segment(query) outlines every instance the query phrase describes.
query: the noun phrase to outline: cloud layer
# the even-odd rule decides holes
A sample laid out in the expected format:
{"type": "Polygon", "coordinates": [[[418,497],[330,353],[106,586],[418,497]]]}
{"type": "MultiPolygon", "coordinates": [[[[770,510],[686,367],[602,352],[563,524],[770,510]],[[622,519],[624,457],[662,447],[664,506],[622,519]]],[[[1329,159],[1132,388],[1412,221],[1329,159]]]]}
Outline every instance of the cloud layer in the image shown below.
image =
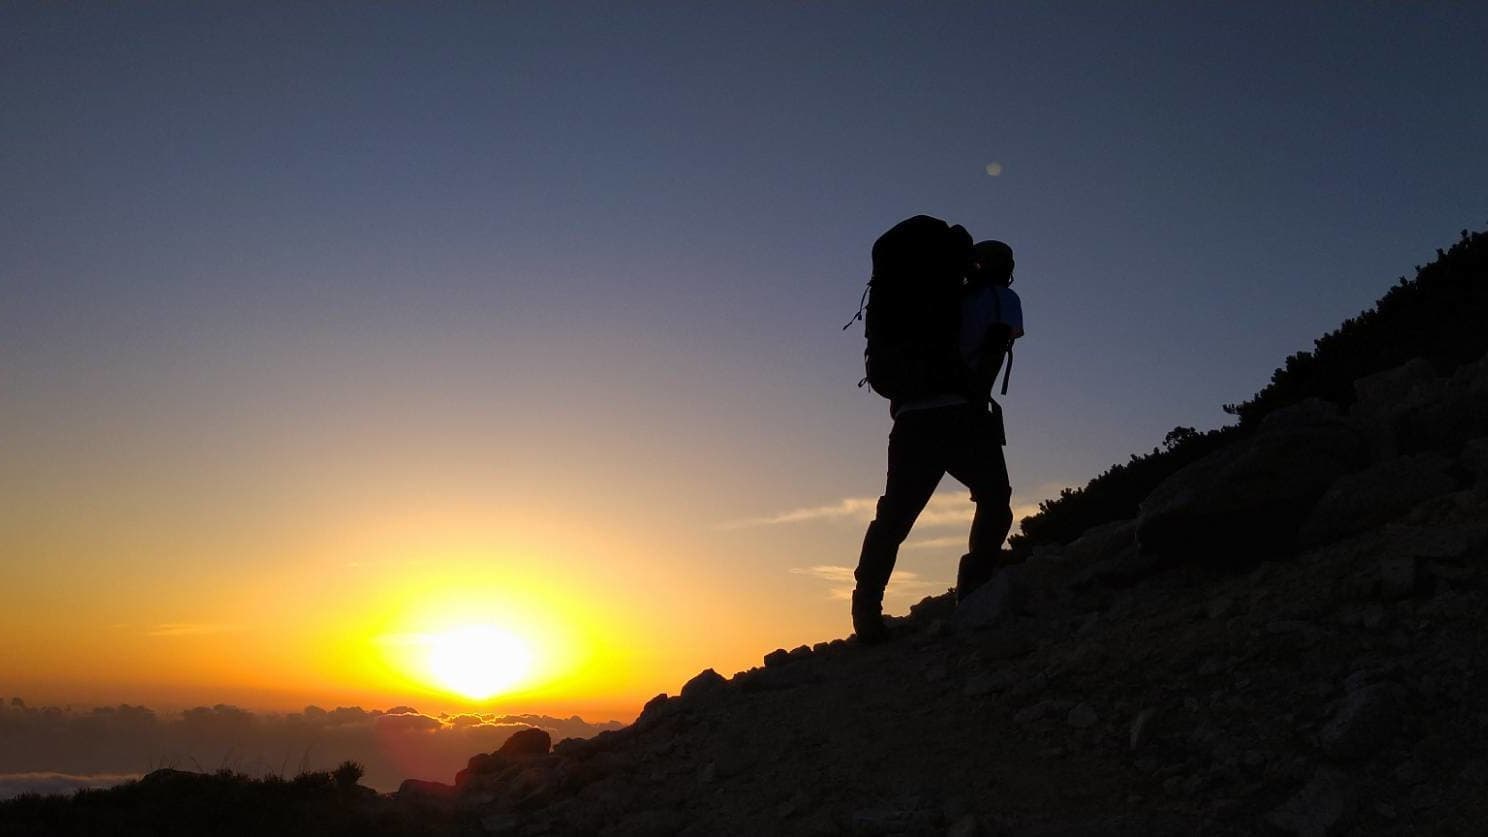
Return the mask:
{"type": "Polygon", "coordinates": [[[124,705],[84,710],[54,707],[30,707],[18,698],[0,702],[0,799],[25,792],[66,793],[78,788],[116,784],[160,767],[209,771],[226,768],[257,775],[267,773],[290,775],[306,770],[330,769],[348,758],[362,763],[367,771],[362,783],[380,790],[394,790],[405,777],[448,782],[473,754],[497,749],[514,731],[533,726],[547,730],[555,742],[568,737],[586,737],[621,726],[618,722],[591,724],[576,716],[565,719],[536,715],[463,714],[426,715],[404,705],[384,711],[342,706],[329,711],[313,705],[298,713],[262,714],[227,705],[192,708],[177,715],[160,716],[146,707],[124,705]]]}
{"type": "MultiPolygon", "coordinates": [[[[828,597],[839,601],[850,599],[855,583],[852,567],[836,565],[817,565],[803,568],[792,568],[789,572],[814,578],[829,583],[828,597]]],[[[928,594],[939,585],[935,582],[923,579],[914,571],[896,570],[885,593],[885,599],[904,598],[918,598],[928,594]]]]}
{"type": "MultiPolygon", "coordinates": [[[[901,552],[932,553],[938,551],[958,556],[967,548],[970,524],[976,507],[967,493],[944,491],[934,495],[916,520],[914,531],[961,529],[956,534],[936,533],[920,537],[913,536],[902,545],[901,552]]],[[[735,521],[722,527],[728,529],[823,521],[850,521],[864,526],[875,516],[877,498],[843,498],[834,504],[793,509],[762,517],[735,521]]],[[[895,570],[885,594],[886,599],[916,599],[949,587],[951,582],[927,578],[901,567],[895,570]]],[[[833,599],[849,599],[854,586],[853,567],[840,565],[817,565],[789,569],[790,573],[828,583],[828,596],[833,599]]],[[[1015,495],[1012,505],[1015,522],[1038,511],[1038,503],[1015,495]]],[[[954,562],[937,564],[947,579],[954,577],[954,562]]],[[[1040,490],[1052,496],[1058,494],[1059,487],[1042,486],[1040,490]]]]}
{"type": "MultiPolygon", "coordinates": [[[[722,530],[825,521],[849,521],[865,524],[874,518],[878,497],[847,497],[830,504],[790,509],[759,517],[742,519],[722,524],[722,530]]],[[[965,491],[941,491],[934,495],[916,520],[916,529],[948,526],[969,525],[976,506],[965,491]]],[[[1038,500],[1015,494],[1012,505],[1015,522],[1038,512],[1038,500]]],[[[1063,486],[1041,486],[1035,496],[1045,497],[1056,496],[1063,486]]]]}
{"type": "Polygon", "coordinates": [[[141,773],[125,774],[104,773],[88,775],[75,775],[51,772],[0,774],[0,799],[6,799],[29,793],[48,795],[69,795],[80,789],[106,788],[140,778],[141,773]]]}

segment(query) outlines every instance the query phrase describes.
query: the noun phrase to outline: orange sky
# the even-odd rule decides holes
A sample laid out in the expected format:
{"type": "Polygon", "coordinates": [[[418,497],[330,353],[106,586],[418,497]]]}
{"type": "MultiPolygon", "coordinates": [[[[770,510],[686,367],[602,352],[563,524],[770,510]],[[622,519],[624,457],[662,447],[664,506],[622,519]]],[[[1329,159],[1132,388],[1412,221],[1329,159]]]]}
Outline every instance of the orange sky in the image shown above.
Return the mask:
{"type": "MultiPolygon", "coordinates": [[[[297,709],[309,704],[414,705],[427,712],[476,706],[501,711],[628,719],[658,691],[672,691],[705,666],[729,673],[754,665],[770,649],[847,634],[841,579],[852,555],[832,555],[813,540],[855,543],[872,497],[730,519],[722,508],[695,520],[685,492],[637,479],[629,491],[612,494],[605,485],[560,484],[566,461],[527,471],[512,460],[442,464],[432,447],[373,455],[331,432],[316,443],[312,462],[242,442],[236,458],[186,452],[156,467],[140,468],[154,435],[119,433],[110,449],[44,445],[12,459],[31,479],[4,498],[0,530],[5,553],[28,558],[3,564],[0,643],[5,689],[34,703],[143,703],[159,707],[225,702],[263,709],[297,709]],[[429,644],[450,630],[485,625],[517,636],[531,652],[532,668],[511,690],[483,701],[466,700],[428,671],[429,644]],[[262,462],[288,462],[268,486],[247,480],[262,462]],[[771,554],[794,541],[800,553],[771,554]]],[[[946,494],[926,514],[921,541],[949,555],[963,537],[970,506],[963,494],[946,494]]],[[[912,544],[896,601],[899,607],[937,587],[916,577],[912,544]]]]}
{"type": "MultiPolygon", "coordinates": [[[[726,675],[758,664],[764,652],[848,634],[844,585],[882,478],[883,402],[848,385],[833,392],[862,419],[856,440],[822,444],[838,431],[824,416],[803,424],[734,382],[746,358],[714,367],[725,392],[701,406],[676,398],[665,357],[624,355],[604,345],[620,335],[552,335],[570,344],[516,375],[488,325],[449,320],[438,330],[357,329],[355,338],[217,338],[205,353],[135,359],[123,372],[99,373],[99,345],[34,377],[17,376],[6,420],[0,502],[0,695],[19,695],[32,704],[143,703],[158,709],[218,703],[287,710],[313,705],[414,706],[429,713],[470,708],[629,720],[650,697],[711,666],[726,675]],[[473,702],[429,672],[429,654],[444,634],[473,625],[506,632],[526,643],[534,663],[513,689],[473,702]],[[622,382],[592,368],[598,355],[633,371],[622,382]],[[563,382],[596,383],[569,393],[563,382]]],[[[965,490],[948,481],[906,547],[889,601],[891,612],[949,585],[972,511],[965,490]]]]}

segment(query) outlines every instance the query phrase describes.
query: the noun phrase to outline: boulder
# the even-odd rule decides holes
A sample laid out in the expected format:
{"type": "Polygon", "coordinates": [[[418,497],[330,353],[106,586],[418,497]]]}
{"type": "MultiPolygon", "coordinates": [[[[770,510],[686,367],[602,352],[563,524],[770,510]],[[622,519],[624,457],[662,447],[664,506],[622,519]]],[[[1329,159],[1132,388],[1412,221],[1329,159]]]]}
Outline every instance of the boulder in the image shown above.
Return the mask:
{"type": "Polygon", "coordinates": [[[569,759],[581,759],[593,754],[598,748],[594,739],[567,737],[554,744],[552,754],[569,759]]]}
{"type": "Polygon", "coordinates": [[[530,805],[552,794],[554,782],[554,770],[543,766],[535,766],[524,769],[513,778],[507,790],[508,797],[515,803],[530,805]]]}
{"type": "Polygon", "coordinates": [[[499,799],[511,777],[507,773],[493,774],[471,774],[463,769],[457,774],[455,782],[458,808],[473,809],[485,807],[499,799]]]}
{"type": "Polygon", "coordinates": [[[156,788],[167,787],[172,789],[170,793],[190,793],[206,778],[204,774],[170,768],[158,768],[140,778],[139,784],[156,788]]]}
{"type": "Polygon", "coordinates": [[[399,801],[441,805],[452,803],[456,796],[457,790],[456,786],[431,781],[413,779],[407,779],[402,782],[396,794],[399,801]]]}
{"type": "Polygon", "coordinates": [[[1488,419],[1488,356],[1477,361],[1460,365],[1449,378],[1438,377],[1425,361],[1418,359],[1401,366],[1354,382],[1357,400],[1350,414],[1367,436],[1377,458],[1387,458],[1397,454],[1428,450],[1455,451],[1470,439],[1480,434],[1488,419]]]}
{"type": "Polygon", "coordinates": [[[1475,388],[1473,376],[1460,374],[1447,381],[1431,399],[1404,411],[1394,427],[1398,449],[1403,452],[1430,450],[1456,451],[1471,439],[1481,433],[1484,426],[1488,424],[1488,388],[1475,388]]]}
{"type": "Polygon", "coordinates": [[[1066,560],[1078,564],[1091,564],[1115,558],[1136,545],[1136,521],[1133,519],[1113,522],[1093,527],[1065,547],[1063,553],[1066,560]]]}
{"type": "Polygon", "coordinates": [[[1070,581],[1070,587],[1081,589],[1096,585],[1118,588],[1130,587],[1157,572],[1165,566],[1160,556],[1152,553],[1141,553],[1134,543],[1119,554],[1090,565],[1075,575],[1070,581]]]}
{"type": "Polygon", "coordinates": [[[977,629],[991,627],[1016,615],[1024,592],[1020,577],[1020,568],[1010,567],[999,570],[992,579],[978,588],[969,596],[958,604],[953,616],[953,624],[958,629],[977,629]]]}
{"type": "Polygon", "coordinates": [[[634,724],[634,728],[644,730],[652,727],[664,718],[674,714],[680,705],[680,701],[671,700],[666,693],[661,693],[649,700],[643,707],[634,724]]]}
{"type": "Polygon", "coordinates": [[[551,746],[551,736],[547,731],[536,728],[527,728],[514,733],[497,751],[495,755],[507,757],[541,756],[547,754],[551,746]]]}
{"type": "Polygon", "coordinates": [[[509,763],[504,757],[495,753],[473,755],[467,762],[467,770],[471,775],[490,774],[499,772],[507,767],[509,763]]]}
{"type": "Polygon", "coordinates": [[[1066,716],[1066,723],[1070,726],[1085,729],[1095,725],[1099,720],[1099,716],[1088,703],[1081,702],[1069,710],[1066,716]]]}
{"type": "Polygon", "coordinates": [[[1368,440],[1372,456],[1377,462],[1393,458],[1400,453],[1400,438],[1405,415],[1437,397],[1445,382],[1438,378],[1431,364],[1423,359],[1416,358],[1400,366],[1357,379],[1354,383],[1355,400],[1349,411],[1350,417],[1368,440]]]}
{"type": "Polygon", "coordinates": [[[720,694],[727,690],[727,681],[713,669],[709,668],[699,673],[682,686],[680,694],[684,699],[697,700],[720,694]]]}
{"type": "Polygon", "coordinates": [[[1488,484],[1488,437],[1479,437],[1468,442],[1464,447],[1459,458],[1460,463],[1464,470],[1471,474],[1479,484],[1488,484]]]}
{"type": "Polygon", "coordinates": [[[908,615],[911,622],[929,625],[937,620],[950,618],[955,608],[954,595],[926,596],[918,603],[910,607],[908,615]]]}
{"type": "Polygon", "coordinates": [[[1192,463],[1165,479],[1140,505],[1136,536],[1143,555],[1195,554],[1224,563],[1249,563],[1293,550],[1300,526],[1312,507],[1334,481],[1368,463],[1363,438],[1324,402],[1313,400],[1280,411],[1264,420],[1255,434],[1192,463]]]}
{"type": "Polygon", "coordinates": [[[1409,555],[1419,559],[1435,561],[1456,561],[1469,559],[1488,550],[1488,498],[1473,489],[1432,498],[1416,506],[1409,514],[1379,530],[1382,545],[1379,551],[1383,554],[1409,555]]]}
{"type": "Polygon", "coordinates": [[[1450,492],[1456,487],[1451,472],[1453,461],[1440,453],[1426,453],[1415,456],[1400,457],[1375,465],[1357,473],[1342,476],[1329,487],[1302,525],[1300,540],[1303,545],[1322,544],[1383,524],[1402,515],[1424,500],[1450,492]]]}
{"type": "Polygon", "coordinates": [[[777,666],[769,668],[757,667],[736,675],[734,681],[741,692],[756,692],[786,689],[800,685],[806,678],[802,676],[800,667],[784,667],[777,666]]]}
{"type": "Polygon", "coordinates": [[[1422,358],[1415,358],[1399,366],[1357,379],[1353,385],[1355,401],[1350,414],[1359,416],[1389,414],[1425,400],[1438,377],[1432,365],[1422,358]]]}

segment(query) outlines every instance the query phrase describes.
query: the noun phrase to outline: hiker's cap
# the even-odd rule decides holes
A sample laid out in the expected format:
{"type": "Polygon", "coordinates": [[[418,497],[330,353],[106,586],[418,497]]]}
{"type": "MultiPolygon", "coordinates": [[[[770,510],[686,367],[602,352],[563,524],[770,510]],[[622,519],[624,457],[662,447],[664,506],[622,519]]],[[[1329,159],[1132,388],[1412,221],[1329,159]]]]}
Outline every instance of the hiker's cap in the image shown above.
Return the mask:
{"type": "Polygon", "coordinates": [[[996,274],[1010,274],[1014,265],[1013,252],[1009,245],[1003,242],[994,240],[986,240],[974,244],[972,257],[974,268],[977,272],[996,274]]]}

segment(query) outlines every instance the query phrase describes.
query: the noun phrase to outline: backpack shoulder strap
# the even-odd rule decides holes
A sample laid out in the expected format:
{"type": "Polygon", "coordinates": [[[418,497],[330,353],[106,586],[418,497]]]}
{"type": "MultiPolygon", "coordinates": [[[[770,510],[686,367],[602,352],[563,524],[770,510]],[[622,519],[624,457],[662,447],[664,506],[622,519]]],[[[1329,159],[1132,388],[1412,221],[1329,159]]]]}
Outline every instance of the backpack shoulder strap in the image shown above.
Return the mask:
{"type": "MultiPolygon", "coordinates": [[[[1011,335],[1011,329],[1005,344],[1001,348],[1005,358],[999,361],[1000,366],[1005,365],[1003,372],[1003,381],[1000,393],[1005,396],[1007,394],[1012,364],[1012,350],[1015,339],[1011,335]]],[[[996,321],[999,326],[1005,326],[1006,324],[1003,319],[1002,288],[994,286],[991,290],[994,300],[996,321]]],[[[996,379],[995,371],[992,379],[994,383],[996,379]]]]}
{"type": "Polygon", "coordinates": [[[1001,394],[1005,396],[1008,391],[1009,382],[1013,360],[1013,343],[1016,341],[1009,341],[1006,350],[1006,363],[1001,390],[1001,394]]]}
{"type": "MultiPolygon", "coordinates": [[[[1004,372],[1002,386],[1000,391],[1003,396],[1007,394],[1013,361],[1013,347],[1016,341],[1016,338],[1010,328],[1008,341],[1006,345],[1006,364],[1004,372]]],[[[998,288],[997,296],[998,302],[998,311],[999,321],[1002,317],[1002,296],[1001,292],[1004,288],[998,288]]]]}

